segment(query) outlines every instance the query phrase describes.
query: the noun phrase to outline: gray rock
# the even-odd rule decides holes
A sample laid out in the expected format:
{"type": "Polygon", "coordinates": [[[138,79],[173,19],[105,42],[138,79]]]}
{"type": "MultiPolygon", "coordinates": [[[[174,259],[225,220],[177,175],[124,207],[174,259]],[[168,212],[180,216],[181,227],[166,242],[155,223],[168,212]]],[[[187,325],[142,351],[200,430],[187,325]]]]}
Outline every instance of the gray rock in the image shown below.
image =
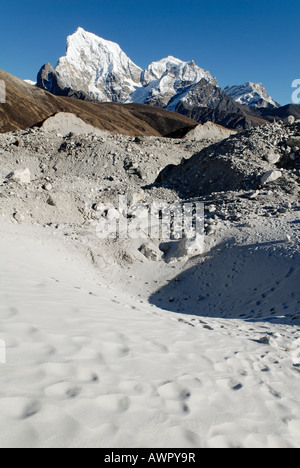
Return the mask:
{"type": "Polygon", "coordinates": [[[157,261],[161,258],[161,254],[153,247],[150,245],[144,244],[138,249],[148,260],[153,261],[157,261]]]}
{"type": "Polygon", "coordinates": [[[48,198],[46,203],[50,206],[55,207],[56,205],[56,204],[52,197],[51,196],[48,198]]]}
{"type": "Polygon", "coordinates": [[[293,115],[291,115],[285,119],[284,122],[285,124],[292,125],[294,124],[296,119],[295,118],[293,115]]]}
{"type": "Polygon", "coordinates": [[[13,218],[19,223],[22,223],[24,220],[25,219],[23,215],[18,212],[16,212],[13,214],[13,218]]]}
{"type": "Polygon", "coordinates": [[[29,184],[31,181],[31,174],[28,168],[24,169],[17,170],[9,174],[8,174],[6,178],[22,184],[29,184]]]}
{"type": "Polygon", "coordinates": [[[266,160],[271,164],[273,165],[278,163],[280,161],[281,157],[280,155],[275,153],[276,152],[270,151],[266,156],[266,160]]]}
{"type": "Polygon", "coordinates": [[[282,171],[272,170],[267,172],[262,176],[261,181],[264,184],[270,183],[275,181],[282,177],[282,171]]]}
{"type": "Polygon", "coordinates": [[[53,187],[52,186],[50,183],[47,183],[42,187],[45,191],[49,192],[51,191],[53,187]]]}

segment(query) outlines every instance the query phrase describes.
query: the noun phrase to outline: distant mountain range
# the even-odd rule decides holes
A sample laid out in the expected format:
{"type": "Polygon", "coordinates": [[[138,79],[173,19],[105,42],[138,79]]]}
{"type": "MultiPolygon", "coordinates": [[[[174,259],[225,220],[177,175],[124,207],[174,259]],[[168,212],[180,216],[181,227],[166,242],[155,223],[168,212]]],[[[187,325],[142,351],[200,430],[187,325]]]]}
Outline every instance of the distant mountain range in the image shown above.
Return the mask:
{"type": "Polygon", "coordinates": [[[216,78],[212,76],[210,72],[196,65],[194,61],[186,62],[171,56],[152,63],[144,70],[135,64],[122,50],[119,45],[101,38],[78,27],[76,32],[67,38],[67,48],[66,55],[59,60],[55,68],[49,63],[45,64],[38,73],[36,86],[58,96],[66,96],[88,101],[124,103],[137,103],[160,107],[177,112],[203,123],[208,120],[235,129],[243,129],[262,124],[267,120],[272,120],[280,117],[280,105],[271,98],[262,84],[248,82],[242,85],[220,88],[216,78]]]}
{"type": "Polygon", "coordinates": [[[0,69],[0,80],[5,81],[6,95],[6,102],[0,105],[0,133],[13,131],[41,125],[48,118],[60,112],[72,113],[79,117],[85,122],[99,129],[113,133],[134,136],[181,137],[196,127],[197,123],[187,117],[161,108],[139,104],[97,103],[60,96],[55,96],[4,71],[0,69]]]}

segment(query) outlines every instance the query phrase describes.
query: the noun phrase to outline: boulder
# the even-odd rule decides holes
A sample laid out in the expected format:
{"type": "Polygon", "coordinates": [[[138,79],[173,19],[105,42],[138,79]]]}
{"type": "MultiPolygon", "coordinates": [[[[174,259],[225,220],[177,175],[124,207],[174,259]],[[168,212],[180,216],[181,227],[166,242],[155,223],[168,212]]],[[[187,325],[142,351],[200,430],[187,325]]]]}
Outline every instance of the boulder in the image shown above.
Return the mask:
{"type": "Polygon", "coordinates": [[[262,176],[261,181],[264,184],[270,183],[275,181],[282,177],[282,171],[272,170],[267,172],[262,176]]]}
{"type": "Polygon", "coordinates": [[[161,259],[162,255],[155,246],[150,243],[145,243],[143,244],[142,244],[138,250],[139,250],[141,254],[145,256],[148,260],[153,261],[157,261],[161,259]]]}
{"type": "Polygon", "coordinates": [[[24,169],[17,170],[9,174],[6,178],[17,182],[23,184],[29,184],[31,181],[31,174],[28,168],[24,169]]]}
{"type": "Polygon", "coordinates": [[[275,153],[276,152],[270,151],[266,156],[266,160],[271,164],[273,165],[278,163],[281,157],[280,155],[275,153]]]}
{"type": "Polygon", "coordinates": [[[291,115],[287,117],[284,121],[285,124],[292,125],[294,124],[296,120],[294,116],[292,115],[291,115]]]}

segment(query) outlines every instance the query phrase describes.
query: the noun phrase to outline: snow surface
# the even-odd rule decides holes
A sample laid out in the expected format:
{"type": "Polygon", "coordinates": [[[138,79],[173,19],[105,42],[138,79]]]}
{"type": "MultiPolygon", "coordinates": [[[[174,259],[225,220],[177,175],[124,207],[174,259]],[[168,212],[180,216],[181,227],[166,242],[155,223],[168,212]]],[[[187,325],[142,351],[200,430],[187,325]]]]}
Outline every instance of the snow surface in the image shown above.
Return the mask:
{"type": "Polygon", "coordinates": [[[201,79],[205,79],[210,82],[214,81],[215,83],[215,78],[211,75],[209,71],[203,69],[196,65],[194,61],[186,62],[176,58],[171,55],[156,62],[152,62],[142,74],[142,79],[141,79],[143,86],[147,86],[150,82],[161,79],[165,74],[166,72],[175,74],[176,79],[180,82],[186,82],[190,84],[199,82],[201,79]]]}
{"type": "Polygon", "coordinates": [[[110,286],[70,242],[53,236],[53,231],[36,226],[0,224],[1,285],[0,298],[1,332],[0,339],[7,343],[7,363],[0,366],[1,395],[0,402],[0,447],[300,447],[300,426],[299,363],[296,359],[299,340],[299,328],[284,316],[299,313],[298,294],[299,264],[291,218],[289,228],[293,242],[287,243],[282,238],[286,228],[275,227],[272,220],[264,226],[258,225],[236,236],[236,243],[211,252],[204,262],[195,259],[193,264],[170,267],[161,291],[161,303],[157,290],[148,301],[144,284],[145,299],[138,298],[147,271],[152,280],[160,277],[145,264],[135,265],[137,284],[125,285],[123,293],[111,267],[110,286]],[[199,287],[212,293],[211,303],[215,305],[211,310],[208,301],[200,298],[195,302],[194,293],[199,287]],[[174,290],[182,302],[181,314],[171,308],[179,306],[174,290]],[[264,310],[263,314],[250,314],[251,307],[264,310]],[[272,300],[276,305],[275,312],[269,311],[272,300]],[[170,291],[175,298],[170,302],[170,291]]]}
{"type": "Polygon", "coordinates": [[[248,82],[244,84],[237,86],[227,86],[224,90],[225,93],[233,99],[240,104],[255,108],[263,108],[268,107],[275,108],[280,107],[268,94],[262,83],[256,83],[248,82]]]}
{"type": "Polygon", "coordinates": [[[23,81],[27,82],[25,83],[32,85],[32,86],[36,86],[37,82],[35,81],[29,80],[27,79],[23,81]]]}

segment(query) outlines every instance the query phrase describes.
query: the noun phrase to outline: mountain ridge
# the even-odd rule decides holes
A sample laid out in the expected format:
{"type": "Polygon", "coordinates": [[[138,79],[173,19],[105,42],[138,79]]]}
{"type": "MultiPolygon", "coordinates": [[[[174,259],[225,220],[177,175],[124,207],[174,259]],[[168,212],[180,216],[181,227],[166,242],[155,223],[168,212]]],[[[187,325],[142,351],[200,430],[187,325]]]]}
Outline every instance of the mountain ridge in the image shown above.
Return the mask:
{"type": "Polygon", "coordinates": [[[97,103],[60,96],[56,96],[46,91],[27,83],[20,79],[0,69],[0,79],[6,83],[6,102],[0,105],[0,133],[4,133],[17,130],[23,130],[38,125],[51,116],[61,112],[66,112],[74,114],[88,124],[105,131],[132,136],[167,136],[171,133],[180,137],[197,126],[196,122],[184,116],[164,109],[136,104],[129,106],[117,103],[97,103]]]}
{"type": "MultiPolygon", "coordinates": [[[[48,64],[44,65],[39,73],[38,86],[55,93],[69,95],[71,89],[74,95],[80,94],[82,98],[99,101],[128,102],[135,102],[145,104],[157,105],[161,107],[167,107],[169,102],[176,94],[178,90],[197,83],[203,79],[219,88],[217,80],[209,71],[198,66],[194,61],[186,62],[172,56],[167,57],[152,63],[144,70],[135,64],[131,60],[122,50],[118,44],[101,38],[79,27],[74,34],[67,37],[67,44],[66,55],[60,58],[55,68],[48,64]]],[[[270,100],[265,90],[263,98],[270,100]]]]}
{"type": "Polygon", "coordinates": [[[229,96],[233,98],[236,102],[240,104],[249,106],[251,108],[262,108],[273,109],[281,106],[271,98],[268,94],[265,88],[262,83],[257,83],[247,82],[247,83],[240,85],[229,86],[225,87],[223,91],[229,96]]]}

